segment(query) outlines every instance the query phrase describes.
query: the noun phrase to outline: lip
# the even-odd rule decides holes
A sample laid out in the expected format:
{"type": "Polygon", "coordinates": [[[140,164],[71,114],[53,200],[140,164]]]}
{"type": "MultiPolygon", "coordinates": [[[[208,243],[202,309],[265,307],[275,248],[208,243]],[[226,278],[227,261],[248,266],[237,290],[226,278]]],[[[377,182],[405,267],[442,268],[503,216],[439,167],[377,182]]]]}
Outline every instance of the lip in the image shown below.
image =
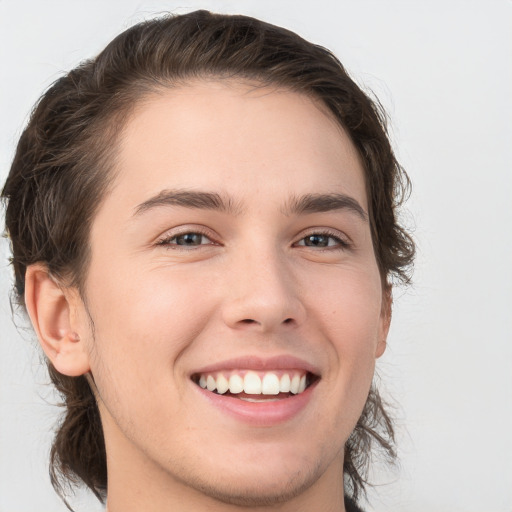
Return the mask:
{"type": "Polygon", "coordinates": [[[281,370],[303,370],[319,377],[321,372],[317,367],[302,359],[288,355],[280,355],[267,358],[255,356],[245,356],[217,362],[213,364],[197,369],[190,373],[190,377],[195,374],[219,372],[219,371],[244,370],[262,371],[281,370]]]}
{"type": "MultiPolygon", "coordinates": [[[[275,401],[255,402],[248,402],[234,397],[217,394],[202,388],[193,382],[191,377],[191,383],[201,399],[205,400],[208,405],[244,424],[259,427],[269,427],[287,422],[300,414],[308,405],[320,379],[318,378],[302,393],[275,401]]],[[[253,356],[240,357],[222,361],[195,370],[189,376],[200,374],[241,369],[257,371],[280,370],[303,370],[319,377],[320,373],[319,369],[302,359],[287,355],[281,355],[268,358],[253,356]]]]}
{"type": "Polygon", "coordinates": [[[233,397],[217,394],[203,389],[197,385],[192,383],[197,392],[211,405],[238,421],[252,426],[267,427],[278,425],[291,420],[302,412],[311,400],[314,391],[318,383],[318,379],[302,393],[275,401],[263,402],[249,402],[233,397]]]}

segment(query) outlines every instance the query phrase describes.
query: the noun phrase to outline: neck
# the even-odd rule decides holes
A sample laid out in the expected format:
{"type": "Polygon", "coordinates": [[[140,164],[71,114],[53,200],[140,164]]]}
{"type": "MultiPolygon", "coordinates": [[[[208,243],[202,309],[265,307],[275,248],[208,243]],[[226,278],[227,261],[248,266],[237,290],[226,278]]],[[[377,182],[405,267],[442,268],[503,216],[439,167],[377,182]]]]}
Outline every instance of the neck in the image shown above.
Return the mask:
{"type": "Polygon", "coordinates": [[[127,488],[122,489],[116,485],[111,491],[109,486],[109,493],[106,512],[137,512],[141,510],[150,510],[154,512],[169,512],[177,510],[181,512],[197,512],[197,510],[207,510],[211,512],[257,512],[310,512],[314,510],[321,510],[325,512],[346,512],[343,493],[337,493],[335,498],[326,499],[326,495],[319,496],[318,489],[311,489],[284,502],[274,502],[256,506],[248,504],[234,504],[222,502],[210,496],[196,492],[190,492],[190,489],[170,489],[165,493],[153,494],[152,489],[136,487],[137,491],[133,492],[127,488]]]}
{"type": "Polygon", "coordinates": [[[177,510],[181,512],[196,512],[201,509],[211,512],[249,512],[294,512],[310,512],[315,509],[325,512],[345,512],[342,463],[329,466],[325,472],[309,487],[283,501],[279,499],[262,499],[259,504],[252,501],[243,502],[240,498],[235,497],[232,504],[217,498],[210,492],[206,492],[178,480],[163,469],[153,467],[145,461],[134,462],[123,457],[119,458],[112,455],[109,459],[108,480],[108,493],[107,508],[108,512],[138,512],[142,510],[151,510],[151,512],[169,512],[177,510]],[[117,459],[119,463],[113,463],[117,459]]]}
{"type": "MultiPolygon", "coordinates": [[[[274,488],[270,490],[263,485],[261,495],[254,491],[254,481],[251,481],[253,491],[245,495],[239,491],[244,487],[238,484],[232,487],[236,495],[216,494],[216,484],[220,482],[225,490],[226,482],[216,474],[212,479],[212,485],[208,486],[194,480],[182,478],[186,471],[181,469],[179,456],[165,467],[161,466],[124,436],[119,433],[114,422],[104,415],[103,422],[107,451],[108,489],[107,512],[138,512],[142,510],[151,510],[151,512],[169,512],[177,510],[181,512],[197,512],[197,510],[207,510],[211,512],[249,512],[307,512],[318,509],[324,512],[345,512],[343,478],[343,452],[331,455],[333,461],[322,468],[312,468],[309,472],[312,478],[307,478],[295,468],[289,468],[294,477],[289,483],[295,483],[300,479],[305,484],[297,489],[294,485],[292,491],[270,479],[274,488]],[[289,497],[283,499],[287,492],[289,497]]],[[[272,455],[262,454],[262,461],[272,455]]],[[[261,466],[261,460],[257,463],[261,466]]]]}

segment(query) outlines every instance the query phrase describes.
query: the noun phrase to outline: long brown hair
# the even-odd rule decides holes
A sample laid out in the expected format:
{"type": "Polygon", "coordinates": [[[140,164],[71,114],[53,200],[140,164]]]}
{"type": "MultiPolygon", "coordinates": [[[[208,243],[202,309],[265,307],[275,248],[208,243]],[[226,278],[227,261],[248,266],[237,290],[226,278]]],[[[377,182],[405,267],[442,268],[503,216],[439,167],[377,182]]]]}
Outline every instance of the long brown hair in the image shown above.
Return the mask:
{"type": "MultiPolygon", "coordinates": [[[[309,95],[323,102],[350,136],[364,164],[373,245],[385,287],[393,281],[408,282],[414,253],[414,243],[397,221],[397,210],[407,193],[409,181],[394,156],[386,132],[385,116],[379,104],[371,99],[354,83],[336,57],[326,49],[308,42],[292,32],[249,17],[211,14],[205,10],[178,16],[166,16],[138,24],[119,35],[94,59],[85,62],[55,82],[39,101],[21,138],[2,195],[6,205],[6,227],[12,246],[16,293],[22,307],[26,267],[42,261],[52,274],[68,284],[82,288],[89,260],[88,240],[91,223],[113,177],[112,166],[115,156],[116,138],[124,121],[137,101],[153,91],[185,83],[190,79],[234,77],[283,87],[309,95]]],[[[50,378],[64,399],[65,415],[57,430],[51,452],[50,471],[52,483],[62,497],[65,483],[85,483],[100,500],[105,499],[107,488],[106,454],[100,418],[95,399],[85,377],[70,377],[60,374],[48,363],[50,378]]],[[[392,424],[376,389],[372,387],[364,411],[346,445],[344,463],[346,492],[356,500],[365,489],[367,470],[372,450],[379,447],[389,459],[394,459],[394,436],[392,424]]]]}

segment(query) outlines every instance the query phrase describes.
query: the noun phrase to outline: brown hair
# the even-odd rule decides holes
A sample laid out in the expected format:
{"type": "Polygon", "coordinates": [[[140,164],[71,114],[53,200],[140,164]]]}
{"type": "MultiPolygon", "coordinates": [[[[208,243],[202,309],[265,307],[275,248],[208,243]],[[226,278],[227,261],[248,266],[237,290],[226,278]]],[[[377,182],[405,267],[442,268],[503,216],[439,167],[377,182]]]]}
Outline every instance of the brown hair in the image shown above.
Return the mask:
{"type": "MultiPolygon", "coordinates": [[[[369,216],[375,252],[385,287],[393,280],[408,282],[414,253],[414,243],[397,221],[397,210],[408,190],[409,181],[394,157],[386,132],[385,116],[379,104],[371,100],[350,78],[339,61],[327,50],[304,40],[294,33],[249,17],[211,14],[205,10],[178,16],[166,16],[141,23],[127,30],[113,40],[95,59],[87,61],[54,83],[42,97],[20,139],[12,166],[2,194],[6,205],[6,227],[12,244],[15,290],[22,306],[27,265],[43,261],[51,274],[80,290],[87,271],[89,230],[96,211],[113,178],[112,165],[115,158],[116,136],[135,103],[148,93],[196,78],[240,78],[283,87],[309,95],[322,101],[349,134],[363,161],[369,202],[369,216]]],[[[51,380],[64,399],[65,416],[57,431],[51,451],[50,472],[53,486],[63,497],[63,484],[84,482],[101,501],[105,498],[107,487],[106,455],[99,413],[94,397],[85,377],[68,377],[59,373],[48,363],[51,380]]],[[[346,445],[344,464],[346,492],[355,499],[364,491],[369,460],[374,445],[381,448],[389,459],[394,459],[394,436],[392,424],[376,389],[372,387],[364,411],[346,445]]]]}

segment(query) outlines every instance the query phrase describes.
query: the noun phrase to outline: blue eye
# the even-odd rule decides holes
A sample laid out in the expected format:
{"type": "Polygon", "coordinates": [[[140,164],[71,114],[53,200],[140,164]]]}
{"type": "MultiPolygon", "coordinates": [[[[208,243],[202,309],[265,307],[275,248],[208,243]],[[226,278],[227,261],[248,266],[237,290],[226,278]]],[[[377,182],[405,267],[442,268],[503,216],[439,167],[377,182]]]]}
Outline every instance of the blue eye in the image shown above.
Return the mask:
{"type": "Polygon", "coordinates": [[[178,235],[171,240],[175,240],[176,245],[189,246],[196,246],[201,245],[204,243],[208,243],[209,239],[205,236],[199,233],[184,233],[186,234],[178,235]]]}
{"type": "Polygon", "coordinates": [[[185,248],[190,247],[190,248],[211,244],[212,242],[207,236],[201,233],[195,232],[188,232],[180,234],[174,236],[163,239],[157,245],[174,246],[179,246],[185,248]]]}
{"type": "Polygon", "coordinates": [[[348,243],[342,240],[338,237],[330,234],[320,233],[314,233],[304,237],[295,244],[301,246],[316,248],[343,248],[348,247],[348,243]]]}

